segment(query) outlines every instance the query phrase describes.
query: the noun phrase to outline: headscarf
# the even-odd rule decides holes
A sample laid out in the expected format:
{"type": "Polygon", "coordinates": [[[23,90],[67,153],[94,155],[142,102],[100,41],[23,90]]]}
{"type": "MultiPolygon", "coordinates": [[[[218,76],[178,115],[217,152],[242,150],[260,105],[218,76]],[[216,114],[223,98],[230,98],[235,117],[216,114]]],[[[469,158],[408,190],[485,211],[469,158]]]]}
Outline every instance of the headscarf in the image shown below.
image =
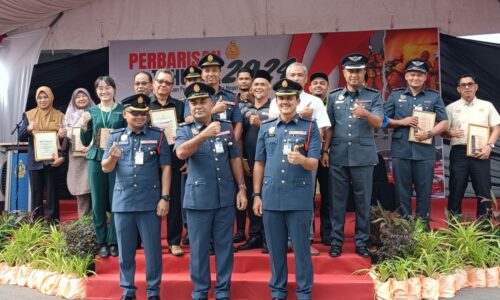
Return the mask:
{"type": "Polygon", "coordinates": [[[53,107],[54,96],[50,88],[46,86],[42,86],[37,89],[35,99],[38,99],[39,93],[44,92],[48,96],[49,100],[49,105],[47,109],[41,109],[37,104],[37,107],[28,111],[25,113],[26,117],[30,123],[36,122],[38,125],[37,131],[57,131],[62,123],[64,116],[61,112],[53,107]]]}
{"type": "Polygon", "coordinates": [[[77,127],[81,125],[81,120],[82,116],[86,109],[95,106],[95,103],[91,97],[89,92],[84,88],[77,88],[73,93],[69,104],[64,117],[64,123],[63,121],[64,126],[69,133],[72,127],[77,127]],[[89,99],[89,104],[84,108],[78,108],[75,102],[77,96],[80,92],[84,93],[89,99]]]}

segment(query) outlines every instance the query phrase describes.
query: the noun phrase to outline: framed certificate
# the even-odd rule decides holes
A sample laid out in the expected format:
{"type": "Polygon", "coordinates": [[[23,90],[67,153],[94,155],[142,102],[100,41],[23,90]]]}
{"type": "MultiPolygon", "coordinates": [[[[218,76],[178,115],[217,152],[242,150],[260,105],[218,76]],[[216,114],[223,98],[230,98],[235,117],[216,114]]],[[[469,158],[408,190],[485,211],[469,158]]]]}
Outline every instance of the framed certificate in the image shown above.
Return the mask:
{"type": "Polygon", "coordinates": [[[417,128],[410,128],[409,135],[409,141],[412,142],[427,144],[432,144],[432,137],[428,139],[419,141],[415,140],[415,133],[422,131],[426,132],[432,129],[435,125],[436,113],[427,111],[413,110],[412,117],[417,117],[418,121],[418,125],[417,128]]]}
{"type": "Polygon", "coordinates": [[[34,141],[35,161],[39,162],[53,160],[58,157],[58,139],[56,131],[39,131],[34,134],[34,141]]]}
{"type": "Polygon", "coordinates": [[[86,148],[82,143],[80,137],[81,127],[72,127],[71,133],[72,145],[71,143],[72,152],[72,156],[73,156],[79,157],[87,155],[82,151],[86,148]]]}
{"type": "Polygon", "coordinates": [[[100,128],[97,134],[98,147],[104,150],[106,146],[107,141],[113,129],[111,128],[100,128]]]}
{"type": "Polygon", "coordinates": [[[467,133],[467,150],[466,155],[473,157],[480,153],[483,147],[485,147],[489,138],[490,130],[489,126],[470,124],[469,123],[467,133]]]}
{"type": "Polygon", "coordinates": [[[175,108],[165,108],[167,109],[154,110],[150,112],[151,120],[151,124],[156,127],[162,128],[167,138],[168,145],[173,145],[176,139],[177,121],[176,113],[175,108]]]}

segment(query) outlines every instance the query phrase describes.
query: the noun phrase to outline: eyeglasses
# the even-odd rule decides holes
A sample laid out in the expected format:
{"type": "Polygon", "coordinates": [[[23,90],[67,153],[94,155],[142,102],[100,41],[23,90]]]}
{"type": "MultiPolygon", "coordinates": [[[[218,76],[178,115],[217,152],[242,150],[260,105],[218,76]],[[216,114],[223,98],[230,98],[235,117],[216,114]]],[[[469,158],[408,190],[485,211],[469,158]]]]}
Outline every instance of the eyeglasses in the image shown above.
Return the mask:
{"type": "Polygon", "coordinates": [[[468,83],[463,83],[459,84],[459,87],[464,88],[472,87],[475,86],[476,83],[474,82],[466,82],[468,83]]]}
{"type": "Polygon", "coordinates": [[[136,82],[134,83],[136,87],[137,86],[146,86],[151,82],[143,81],[141,82],[136,82]]]}
{"type": "Polygon", "coordinates": [[[127,112],[131,114],[131,115],[135,117],[141,116],[145,116],[149,113],[146,111],[133,111],[127,110],[127,112]]]}
{"type": "Polygon", "coordinates": [[[174,85],[172,84],[174,83],[169,81],[163,80],[155,80],[157,81],[159,85],[163,85],[164,84],[168,86],[174,85]]]}

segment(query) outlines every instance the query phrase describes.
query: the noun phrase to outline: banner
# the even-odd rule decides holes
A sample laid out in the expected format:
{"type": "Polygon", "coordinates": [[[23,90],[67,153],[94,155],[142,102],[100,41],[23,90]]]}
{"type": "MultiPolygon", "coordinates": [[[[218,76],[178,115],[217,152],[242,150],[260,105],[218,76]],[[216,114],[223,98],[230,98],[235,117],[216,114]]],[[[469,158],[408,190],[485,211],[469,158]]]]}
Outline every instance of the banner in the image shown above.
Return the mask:
{"type": "MultiPolygon", "coordinates": [[[[154,74],[157,69],[166,68],[174,72],[174,88],[171,96],[183,99],[182,70],[191,65],[197,65],[200,58],[211,51],[226,60],[222,72],[221,86],[237,93],[236,74],[240,68],[247,67],[253,70],[264,69],[270,72],[273,77],[273,82],[284,77],[287,66],[296,61],[302,62],[309,68],[309,74],[320,71],[328,74],[331,89],[344,86],[345,81],[340,72],[341,68],[340,63],[343,56],[353,52],[363,53],[369,57],[366,85],[379,90],[386,98],[392,89],[404,86],[404,66],[409,59],[420,58],[427,60],[431,67],[426,85],[434,89],[439,89],[439,37],[437,28],[424,29],[347,32],[312,33],[289,35],[206,38],[129,41],[110,41],[109,64],[110,74],[117,82],[117,101],[134,93],[133,86],[134,74],[143,69],[154,74]]],[[[433,196],[444,197],[444,174],[442,158],[442,140],[437,137],[435,178],[433,186],[433,196]]],[[[387,169],[391,171],[390,152],[390,131],[380,130],[376,132],[378,138],[377,145],[386,162],[387,169]]],[[[392,170],[388,176],[392,179],[392,170]]]]}

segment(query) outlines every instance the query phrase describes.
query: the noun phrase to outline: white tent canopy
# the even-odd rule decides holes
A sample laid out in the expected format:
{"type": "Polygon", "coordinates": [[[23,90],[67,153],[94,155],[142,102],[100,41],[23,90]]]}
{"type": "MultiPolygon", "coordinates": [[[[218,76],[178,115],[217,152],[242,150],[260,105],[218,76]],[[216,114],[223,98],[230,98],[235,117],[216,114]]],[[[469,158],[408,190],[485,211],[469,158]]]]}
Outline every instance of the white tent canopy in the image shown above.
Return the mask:
{"type": "Polygon", "coordinates": [[[468,35],[500,32],[500,2],[496,0],[355,0],[348,1],[342,0],[233,0],[229,1],[215,0],[198,1],[194,0],[144,0],[140,1],[124,0],[4,0],[0,2],[0,34],[6,33],[13,34],[45,27],[55,19],[58,13],[64,11],[63,15],[52,28],[41,49],[95,49],[107,46],[110,40],[162,39],[169,38],[265,35],[317,32],[353,31],[437,27],[444,33],[454,35],[468,35]]]}

